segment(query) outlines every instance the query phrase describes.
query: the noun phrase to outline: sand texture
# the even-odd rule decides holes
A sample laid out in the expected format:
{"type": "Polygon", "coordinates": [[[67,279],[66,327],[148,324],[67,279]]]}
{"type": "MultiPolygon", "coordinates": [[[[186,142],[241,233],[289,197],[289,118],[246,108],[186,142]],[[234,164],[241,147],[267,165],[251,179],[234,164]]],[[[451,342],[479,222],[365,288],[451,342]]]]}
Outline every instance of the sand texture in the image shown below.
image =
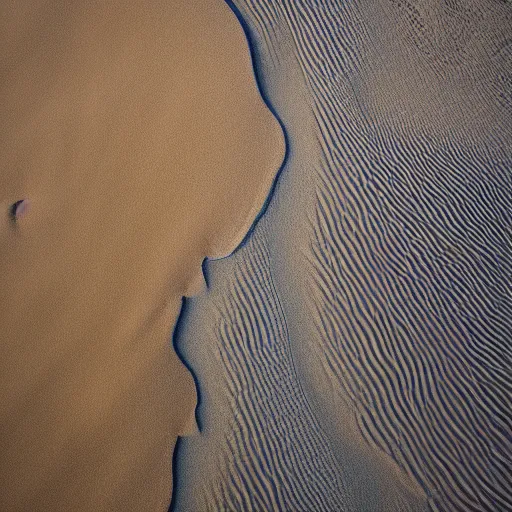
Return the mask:
{"type": "Polygon", "coordinates": [[[356,512],[365,511],[512,511],[512,95],[512,4],[496,0],[235,0],[229,3],[247,26],[264,92],[285,126],[288,156],[268,209],[246,244],[226,260],[207,263],[208,291],[188,301],[177,338],[177,348],[193,370],[199,384],[199,435],[179,440],[173,510],[181,512],[224,511],[356,512]]]}
{"type": "Polygon", "coordinates": [[[512,3],[505,0],[117,0],[110,2],[9,0],[0,5],[1,162],[0,322],[0,512],[22,511],[323,512],[512,512],[512,3]]]}
{"type": "Polygon", "coordinates": [[[195,430],[196,391],[192,377],[173,350],[171,337],[183,297],[199,292],[202,286],[201,264],[204,258],[226,256],[239,244],[263,205],[285,154],[282,129],[260,97],[244,32],[232,11],[221,1],[193,0],[108,1],[9,0],[0,4],[0,154],[0,238],[0,511],[167,511],[171,497],[173,449],[177,436],[195,430]],[[28,198],[29,208],[13,208],[13,203],[28,198]]]}

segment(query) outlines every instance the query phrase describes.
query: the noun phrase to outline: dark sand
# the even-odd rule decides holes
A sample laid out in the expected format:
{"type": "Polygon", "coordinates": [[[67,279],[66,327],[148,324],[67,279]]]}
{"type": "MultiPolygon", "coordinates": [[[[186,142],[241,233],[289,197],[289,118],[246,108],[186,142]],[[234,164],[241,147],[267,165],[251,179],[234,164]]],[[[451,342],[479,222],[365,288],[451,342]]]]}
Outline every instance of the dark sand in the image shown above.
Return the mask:
{"type": "Polygon", "coordinates": [[[234,15],[223,1],[80,2],[22,0],[3,2],[0,7],[1,166],[0,173],[0,268],[1,282],[0,305],[0,511],[42,511],[167,510],[172,490],[171,458],[177,435],[193,432],[196,395],[193,380],[171,347],[171,334],[184,296],[201,289],[201,260],[227,255],[237,246],[263,204],[284,153],[284,140],[278,124],[259,96],[244,34],[234,15]],[[11,205],[27,197],[31,206],[17,219],[11,215],[11,205]]]}
{"type": "Polygon", "coordinates": [[[498,0],[233,0],[250,30],[269,98],[285,127],[289,144],[288,158],[266,214],[257,225],[248,243],[228,259],[208,263],[209,291],[191,300],[177,344],[199,380],[201,434],[183,439],[177,451],[176,512],[233,511],[353,512],[512,511],[512,286],[512,3],[498,0]]]}

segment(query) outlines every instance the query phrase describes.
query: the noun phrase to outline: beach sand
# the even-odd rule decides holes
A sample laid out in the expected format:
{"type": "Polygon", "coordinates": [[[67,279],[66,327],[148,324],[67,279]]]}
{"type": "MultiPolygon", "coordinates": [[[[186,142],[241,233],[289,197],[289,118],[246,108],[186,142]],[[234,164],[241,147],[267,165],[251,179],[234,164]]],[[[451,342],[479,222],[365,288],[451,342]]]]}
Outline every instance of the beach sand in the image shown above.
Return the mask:
{"type": "Polygon", "coordinates": [[[0,5],[1,81],[0,258],[0,362],[0,511],[46,511],[167,510],[172,492],[172,453],[177,436],[195,431],[196,392],[193,379],[173,349],[171,335],[182,304],[182,297],[196,294],[203,287],[202,259],[228,255],[240,242],[263,205],[285,152],[282,129],[260,98],[244,33],[234,14],[223,1],[79,2],[21,0],[0,5]],[[12,205],[25,198],[30,205],[21,217],[12,216],[12,205]]]}

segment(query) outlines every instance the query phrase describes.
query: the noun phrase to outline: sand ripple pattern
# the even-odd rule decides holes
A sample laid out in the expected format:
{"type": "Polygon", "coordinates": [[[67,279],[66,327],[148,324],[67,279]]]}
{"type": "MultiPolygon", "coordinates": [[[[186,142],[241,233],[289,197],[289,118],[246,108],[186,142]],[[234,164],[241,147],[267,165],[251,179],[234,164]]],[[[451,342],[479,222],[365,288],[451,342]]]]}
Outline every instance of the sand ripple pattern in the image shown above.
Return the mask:
{"type": "Polygon", "coordinates": [[[335,459],[317,421],[312,413],[298,382],[289,350],[286,323],[269,270],[268,250],[255,240],[248,249],[247,257],[236,271],[236,279],[224,303],[219,305],[217,317],[222,319],[217,331],[220,355],[225,371],[226,384],[230,387],[232,412],[235,419],[232,436],[225,445],[225,457],[231,466],[231,478],[219,482],[215,490],[215,504],[212,510],[282,510],[305,511],[344,510],[343,487],[335,459]]]}
{"type": "MultiPolygon", "coordinates": [[[[460,153],[458,158],[425,145],[417,146],[389,148],[386,160],[375,158],[380,171],[366,187],[365,197],[350,191],[350,181],[325,159],[325,188],[318,191],[318,210],[312,261],[314,285],[322,299],[310,305],[316,312],[316,322],[325,347],[325,370],[340,382],[357,409],[360,426],[369,441],[373,442],[398,462],[400,466],[417,479],[443,510],[509,510],[512,504],[510,463],[512,450],[511,383],[511,309],[510,290],[511,261],[506,246],[509,226],[499,220],[506,214],[512,191],[480,183],[478,187],[434,186],[436,176],[453,177],[453,169],[465,167],[467,172],[480,170],[460,153]],[[416,165],[431,182],[419,200],[409,173],[416,165]],[[423,155],[424,165],[409,160],[414,150],[423,155]],[[341,206],[334,197],[346,198],[341,206]],[[449,200],[451,208],[442,208],[449,200]]],[[[339,156],[341,162],[357,149],[345,140],[339,156]]],[[[508,169],[494,168],[505,175],[508,169]]]]}
{"type": "MultiPolygon", "coordinates": [[[[260,59],[274,70],[267,82],[278,82],[285,49],[292,53],[307,92],[313,127],[294,126],[293,106],[281,109],[294,148],[294,133],[307,130],[317,149],[312,165],[290,164],[284,177],[309,175],[308,206],[294,208],[295,194],[284,195],[279,187],[265,217],[232,263],[221,294],[214,295],[215,310],[200,318],[212,335],[233,417],[224,433],[218,475],[202,488],[211,510],[352,510],[341,464],[332,448],[333,439],[323,432],[327,423],[315,410],[311,381],[302,380],[295,346],[308,342],[321,355],[322,371],[337,394],[349,403],[366,444],[385,456],[422,487],[432,511],[512,511],[512,204],[512,48],[510,41],[512,6],[505,2],[479,1],[377,0],[370,2],[323,0],[239,0],[234,7],[254,34],[260,59]],[[300,268],[270,233],[281,220],[295,227],[296,252],[305,256],[300,268]],[[301,314],[313,327],[303,339],[292,326],[299,321],[286,306],[301,298],[301,314]],[[299,274],[308,276],[293,285],[279,285],[299,274]]],[[[194,439],[186,440],[189,452],[194,457],[194,439]]],[[[197,368],[199,383],[208,383],[197,368]]]]}

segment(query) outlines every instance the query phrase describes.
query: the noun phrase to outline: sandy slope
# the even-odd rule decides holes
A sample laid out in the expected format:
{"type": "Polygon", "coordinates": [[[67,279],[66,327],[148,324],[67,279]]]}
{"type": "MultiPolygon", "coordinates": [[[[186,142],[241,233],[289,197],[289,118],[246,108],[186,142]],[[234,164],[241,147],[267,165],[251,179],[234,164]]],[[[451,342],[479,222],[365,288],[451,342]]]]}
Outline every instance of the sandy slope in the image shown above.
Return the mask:
{"type": "Polygon", "coordinates": [[[0,233],[0,367],[0,511],[113,510],[166,510],[172,490],[171,458],[176,436],[194,429],[195,390],[193,380],[172,349],[170,336],[181,305],[181,297],[196,292],[203,257],[229,254],[241,240],[264,201],[285,152],[281,130],[258,94],[245,37],[234,15],[222,1],[72,2],[25,0],[1,3],[0,108],[0,203],[2,210],[0,233]],[[16,221],[9,217],[10,204],[25,197],[32,203],[28,214],[16,221]]]}

